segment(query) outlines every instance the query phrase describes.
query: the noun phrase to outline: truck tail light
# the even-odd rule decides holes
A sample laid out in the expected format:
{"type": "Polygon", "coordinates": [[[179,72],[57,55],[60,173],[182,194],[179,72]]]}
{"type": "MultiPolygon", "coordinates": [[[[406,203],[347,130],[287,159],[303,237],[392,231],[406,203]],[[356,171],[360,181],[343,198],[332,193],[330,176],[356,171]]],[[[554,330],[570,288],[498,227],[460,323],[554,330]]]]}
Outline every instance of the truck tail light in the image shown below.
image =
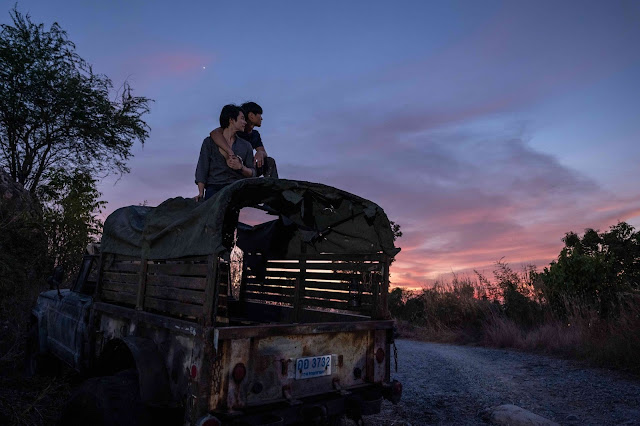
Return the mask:
{"type": "Polygon", "coordinates": [[[243,363],[239,363],[237,364],[236,364],[232,372],[232,376],[235,382],[239,383],[245,378],[246,374],[246,368],[244,364],[243,363]]]}
{"type": "Polygon", "coordinates": [[[385,353],[383,349],[382,348],[378,348],[375,355],[376,360],[378,363],[382,363],[384,361],[385,357],[385,353]]]}

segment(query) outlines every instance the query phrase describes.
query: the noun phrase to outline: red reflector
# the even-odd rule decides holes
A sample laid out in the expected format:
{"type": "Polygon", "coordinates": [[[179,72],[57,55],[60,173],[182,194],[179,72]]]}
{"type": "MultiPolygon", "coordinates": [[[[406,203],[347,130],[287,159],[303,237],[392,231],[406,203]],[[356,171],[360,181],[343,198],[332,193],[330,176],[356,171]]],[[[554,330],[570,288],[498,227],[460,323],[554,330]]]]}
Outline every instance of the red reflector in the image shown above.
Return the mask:
{"type": "Polygon", "coordinates": [[[246,368],[244,364],[243,363],[239,363],[235,365],[235,366],[232,373],[232,376],[235,382],[238,383],[242,381],[245,378],[246,374],[246,368]]]}
{"type": "Polygon", "coordinates": [[[191,370],[191,378],[194,379],[196,378],[197,374],[197,369],[196,365],[192,365],[191,370]]]}
{"type": "Polygon", "coordinates": [[[401,395],[402,393],[402,385],[400,382],[396,381],[394,381],[392,388],[392,393],[396,395],[401,395]]]}
{"type": "Polygon", "coordinates": [[[378,363],[382,363],[384,361],[385,357],[385,353],[383,349],[382,348],[378,348],[378,349],[375,356],[378,363]]]}

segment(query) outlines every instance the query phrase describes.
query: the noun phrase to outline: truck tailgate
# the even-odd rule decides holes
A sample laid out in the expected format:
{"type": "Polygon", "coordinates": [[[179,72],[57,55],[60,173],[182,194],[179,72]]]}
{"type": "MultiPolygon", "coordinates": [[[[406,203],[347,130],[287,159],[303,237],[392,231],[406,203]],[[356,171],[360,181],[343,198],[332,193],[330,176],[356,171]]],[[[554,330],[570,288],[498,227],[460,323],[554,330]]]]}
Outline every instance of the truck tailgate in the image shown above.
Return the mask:
{"type": "Polygon", "coordinates": [[[237,409],[285,401],[294,402],[299,399],[356,388],[389,380],[389,346],[393,321],[385,320],[287,325],[266,325],[243,327],[223,327],[218,330],[218,365],[212,369],[220,375],[213,380],[210,405],[212,409],[237,409]]]}

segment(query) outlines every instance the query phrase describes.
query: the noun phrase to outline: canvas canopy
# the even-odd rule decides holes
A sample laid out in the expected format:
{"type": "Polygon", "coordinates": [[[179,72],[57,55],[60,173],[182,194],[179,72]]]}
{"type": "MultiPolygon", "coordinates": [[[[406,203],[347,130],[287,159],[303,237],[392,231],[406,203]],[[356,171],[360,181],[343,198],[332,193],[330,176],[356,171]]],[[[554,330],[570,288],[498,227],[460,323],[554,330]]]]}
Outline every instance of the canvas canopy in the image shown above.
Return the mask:
{"type": "Polygon", "coordinates": [[[226,187],[207,201],[198,203],[192,199],[179,197],[167,200],[157,207],[131,206],[118,209],[106,218],[101,244],[102,252],[154,259],[167,259],[223,253],[231,249],[233,232],[237,229],[237,245],[245,251],[258,251],[271,257],[287,258],[302,253],[368,254],[381,252],[393,257],[401,250],[395,247],[389,221],[382,208],[370,201],[338,189],[321,184],[272,178],[252,178],[238,181],[226,187]],[[278,218],[256,226],[237,223],[238,213],[242,207],[256,207],[270,212],[278,218]]]}

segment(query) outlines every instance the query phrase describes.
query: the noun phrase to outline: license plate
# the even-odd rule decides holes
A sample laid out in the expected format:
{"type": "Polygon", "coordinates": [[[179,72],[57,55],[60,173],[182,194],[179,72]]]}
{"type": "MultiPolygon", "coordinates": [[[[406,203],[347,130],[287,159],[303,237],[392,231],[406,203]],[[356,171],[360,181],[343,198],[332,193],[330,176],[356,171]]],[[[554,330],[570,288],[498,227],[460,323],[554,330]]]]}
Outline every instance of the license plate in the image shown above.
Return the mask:
{"type": "Polygon", "coordinates": [[[331,375],[331,363],[332,355],[323,355],[321,356],[298,358],[296,361],[296,372],[295,379],[305,379],[324,376],[331,375]]]}

